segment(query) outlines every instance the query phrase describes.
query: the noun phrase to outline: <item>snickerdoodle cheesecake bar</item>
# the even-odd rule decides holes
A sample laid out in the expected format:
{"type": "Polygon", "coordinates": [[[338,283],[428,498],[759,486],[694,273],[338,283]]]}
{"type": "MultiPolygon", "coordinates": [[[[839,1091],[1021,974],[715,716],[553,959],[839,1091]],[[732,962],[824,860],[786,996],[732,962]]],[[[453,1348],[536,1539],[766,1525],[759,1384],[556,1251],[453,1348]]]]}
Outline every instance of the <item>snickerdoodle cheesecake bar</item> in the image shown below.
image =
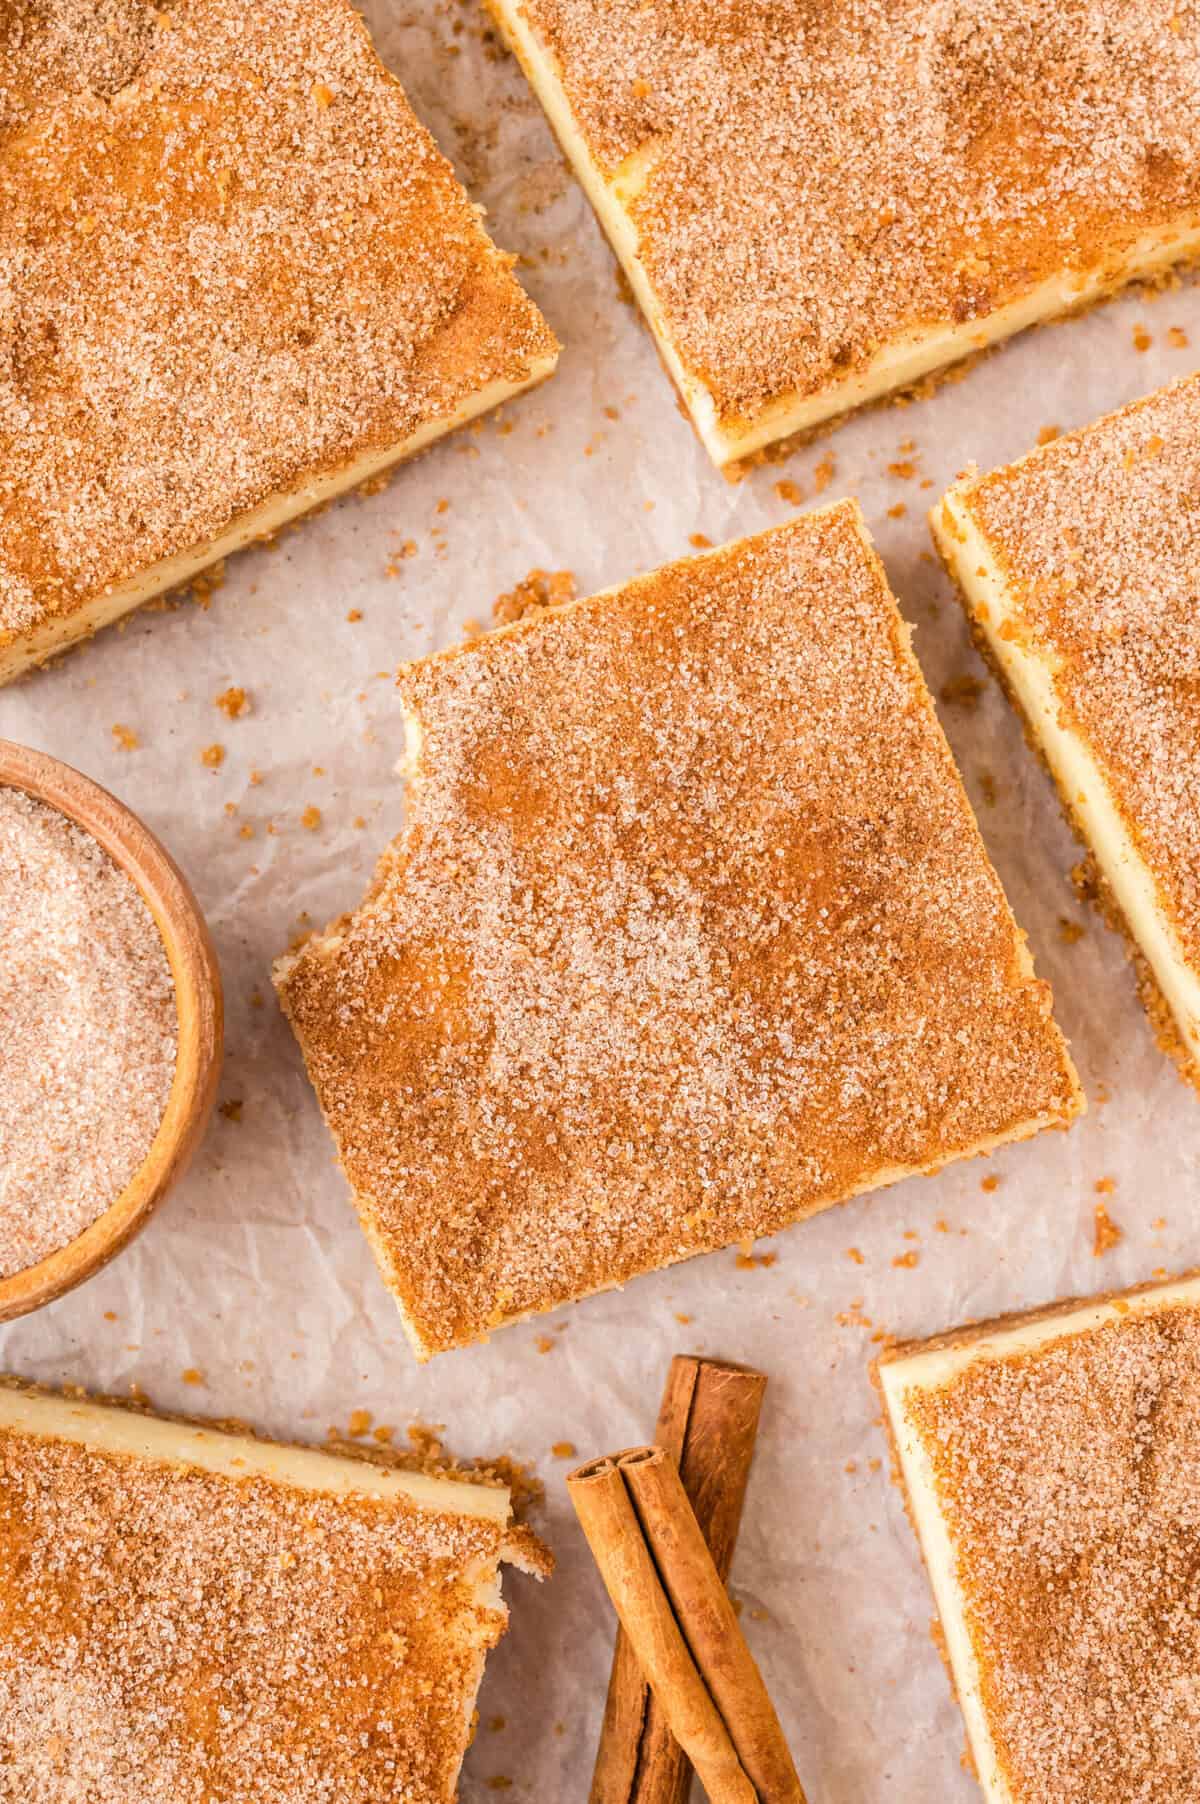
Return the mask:
{"type": "Polygon", "coordinates": [[[1030,737],[1054,776],[1065,808],[1094,860],[1105,911],[1127,929],[1138,955],[1142,992],[1159,1036],[1192,1084],[1200,1083],[1200,620],[1196,605],[1200,557],[1200,377],[1189,377],[986,475],[968,472],[932,511],[933,534],[979,638],[1023,715],[1030,737]]]}
{"type": "Polygon", "coordinates": [[[377,1258],[421,1358],[685,1257],[767,1234],[848,1196],[1071,1120],[1083,1104],[1073,1066],[985,850],[900,617],[856,505],[846,502],[520,622],[406,668],[399,677],[410,733],[409,819],[360,908],[279,961],[275,977],[377,1258]]]}
{"type": "Polygon", "coordinates": [[[304,511],[373,475],[550,373],[558,347],[446,161],[377,57],[350,0],[59,0],[10,0],[0,11],[0,683],[304,511]]]}
{"type": "Polygon", "coordinates": [[[1194,1277],[1108,1298],[1062,1304],[891,1350],[876,1367],[901,1477],[940,1615],[944,1651],[965,1720],[973,1765],[988,1804],[1190,1804],[1200,1793],[1200,1596],[1197,1551],[1200,1487],[1200,1280],[1194,1277]]]}
{"type": "Polygon", "coordinates": [[[31,1391],[8,1381],[0,1388],[0,1792],[24,1804],[110,1799],[113,1804],[281,1804],[378,1804],[384,1797],[419,1804],[453,1804],[486,1654],[505,1630],[499,1563],[522,1549],[510,1541],[508,1488],[443,1478],[71,1396],[31,1391]]]}
{"type": "Polygon", "coordinates": [[[1200,251],[1200,4],[1187,0],[850,0],[488,0],[613,245],[706,450],[722,466],[905,386],[1027,326],[1087,305],[1134,278],[1154,276],[1200,251]]]}

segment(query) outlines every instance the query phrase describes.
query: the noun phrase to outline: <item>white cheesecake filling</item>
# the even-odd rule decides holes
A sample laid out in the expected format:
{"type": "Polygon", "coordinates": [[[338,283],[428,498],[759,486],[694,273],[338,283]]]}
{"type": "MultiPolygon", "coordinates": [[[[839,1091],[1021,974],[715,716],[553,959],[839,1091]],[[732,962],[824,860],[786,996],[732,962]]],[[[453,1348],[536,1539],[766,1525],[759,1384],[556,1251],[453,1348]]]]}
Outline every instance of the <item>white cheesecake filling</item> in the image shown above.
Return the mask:
{"type": "Polygon", "coordinates": [[[1091,269],[1060,272],[983,317],[958,324],[942,320],[898,335],[860,368],[807,395],[792,392],[771,400],[749,419],[720,419],[710,388],[685,366],[641,257],[639,235],[629,210],[647,184],[655,160],[652,147],[633,153],[611,177],[600,167],[575,119],[556,58],[541,41],[517,0],[489,0],[622,266],[706,450],[719,467],[745,458],[772,442],[801,433],[906,386],[1026,328],[1092,303],[1132,280],[1162,274],[1174,264],[1200,254],[1200,221],[1189,215],[1160,230],[1144,233],[1091,269]]]}
{"type": "Polygon", "coordinates": [[[979,1778],[987,1804],[1017,1804],[1001,1769],[981,1693],[979,1666],[968,1628],[965,1601],[957,1570],[957,1556],[940,1504],[934,1471],[921,1438],[909,1420],[905,1401],[913,1393],[938,1391],[976,1362],[1027,1354],[1062,1338],[1085,1334],[1138,1313],[1177,1305],[1200,1306],[1200,1277],[1155,1286],[1142,1294],[1083,1304],[974,1335],[953,1338],[952,1343],[879,1364],[878,1372],[911,1512],[941,1620],[947,1653],[979,1778]]]}
{"type": "Polygon", "coordinates": [[[521,393],[551,374],[557,358],[549,357],[537,360],[524,382],[497,380],[476,392],[450,414],[427,423],[409,437],[278,494],[238,518],[216,538],[168,557],[65,614],[53,614],[0,647],[0,686],[164,592],[183,585],[211,565],[282,528],[292,520],[416,454],[452,430],[521,393]]]}
{"type": "Polygon", "coordinates": [[[97,1452],[174,1464],[234,1479],[263,1477],[302,1491],[342,1497],[365,1497],[387,1501],[402,1497],[425,1509],[508,1524],[511,1496],[506,1488],[474,1485],[292,1445],[269,1442],[221,1430],[163,1418],[133,1410],[0,1384],[0,1430],[68,1442],[97,1452]]]}
{"type": "Polygon", "coordinates": [[[968,505],[969,483],[951,490],[930,517],[934,536],[997,663],[1013,691],[1080,830],[1110,888],[1170,1010],[1188,1053],[1200,1061],[1200,974],[1190,965],[1155,878],[1121,815],[1098,757],[1079,732],[1063,724],[1050,655],[1029,644],[1010,587],[968,505]]]}

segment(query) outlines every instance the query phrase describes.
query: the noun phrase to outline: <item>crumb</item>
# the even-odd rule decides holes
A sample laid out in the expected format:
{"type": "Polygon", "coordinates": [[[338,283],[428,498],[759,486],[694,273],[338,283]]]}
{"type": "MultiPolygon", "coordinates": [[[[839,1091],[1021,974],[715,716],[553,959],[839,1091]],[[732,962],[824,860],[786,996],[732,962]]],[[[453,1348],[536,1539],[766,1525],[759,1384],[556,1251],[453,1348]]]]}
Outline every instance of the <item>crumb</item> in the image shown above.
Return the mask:
{"type": "Polygon", "coordinates": [[[1076,944],[1085,937],[1085,930],[1084,926],[1064,916],[1060,916],[1058,922],[1059,937],[1066,944],[1076,944]]]}
{"type": "Polygon", "coordinates": [[[828,452],[815,467],[813,474],[815,493],[820,494],[829,486],[836,472],[836,461],[832,452],[828,452]]]}
{"type": "Polygon", "coordinates": [[[781,500],[793,505],[800,505],[803,500],[803,494],[801,489],[795,481],[790,479],[781,479],[774,484],[774,493],[781,500]]]}
{"type": "Polygon", "coordinates": [[[899,502],[888,508],[887,513],[888,518],[899,519],[905,516],[907,512],[907,507],[905,503],[899,502]]]}
{"type": "Polygon", "coordinates": [[[991,772],[986,770],[980,773],[979,780],[980,788],[983,799],[987,806],[994,806],[997,798],[997,790],[995,780],[991,772]]]}
{"type": "Polygon", "coordinates": [[[980,1186],[981,1191],[988,1193],[993,1193],[999,1188],[1000,1178],[994,1174],[989,1174],[981,1179],[980,1186]]]}
{"type": "Polygon", "coordinates": [[[549,571],[535,567],[509,591],[502,593],[492,604],[493,621],[498,625],[510,624],[531,614],[574,600],[577,592],[574,574],[571,570],[549,571]]]}
{"type": "Polygon", "coordinates": [[[350,623],[356,623],[362,620],[363,616],[362,611],[357,608],[352,608],[347,613],[345,617],[346,621],[350,623]]]}
{"type": "Polygon", "coordinates": [[[565,1440],[554,1443],[551,1450],[553,1456],[557,1459],[569,1459],[574,1457],[576,1453],[576,1448],[574,1443],[565,1440]]]}
{"type": "Polygon", "coordinates": [[[984,683],[981,679],[966,673],[950,678],[942,687],[940,693],[941,700],[948,705],[959,706],[969,710],[976,709],[984,689],[984,683]]]}
{"type": "Polygon", "coordinates": [[[237,1123],[242,1120],[243,1108],[243,1098],[231,1098],[219,1102],[218,1111],[224,1119],[237,1123]]]}
{"type": "Polygon", "coordinates": [[[536,1338],[535,1345],[539,1354],[547,1354],[554,1350],[555,1343],[551,1337],[546,1335],[540,1335],[536,1338]]]}
{"type": "Polygon", "coordinates": [[[309,832],[316,831],[322,823],[322,811],[314,805],[310,804],[304,810],[300,818],[302,827],[309,832]]]}
{"type": "Polygon", "coordinates": [[[691,1314],[681,1312],[677,1312],[674,1317],[675,1321],[681,1325],[690,1325],[694,1319],[691,1314]]]}
{"type": "Polygon", "coordinates": [[[507,1722],[506,1716],[501,1715],[495,1715],[488,1719],[487,1727],[490,1732],[499,1732],[505,1729],[507,1722]]]}
{"type": "Polygon", "coordinates": [[[1061,426],[1050,424],[1042,427],[1039,431],[1037,437],[1037,444],[1041,446],[1051,443],[1061,435],[1061,426]]]}
{"type": "Polygon", "coordinates": [[[1139,352],[1145,352],[1150,348],[1153,342],[1151,333],[1143,326],[1139,324],[1133,328],[1132,338],[1135,349],[1139,352]]]}
{"type": "Polygon", "coordinates": [[[232,720],[243,716],[251,711],[250,698],[242,687],[232,686],[214,697],[216,707],[232,720]]]}
{"type": "Polygon", "coordinates": [[[348,1434],[353,1438],[361,1437],[369,1431],[373,1420],[372,1413],[368,1410],[360,1408],[353,1411],[350,1416],[347,1427],[348,1434]]]}
{"type": "MultiPolygon", "coordinates": [[[[939,1218],[934,1225],[936,1233],[947,1234],[951,1232],[950,1224],[943,1218],[939,1218]]],[[[998,1179],[992,1179],[990,1183],[990,1188],[995,1189],[998,1183],[998,1179]]],[[[981,1188],[989,1189],[989,1179],[984,1179],[981,1188]]]]}
{"type": "Polygon", "coordinates": [[[861,1251],[857,1246],[850,1246],[846,1251],[846,1256],[853,1262],[858,1265],[864,1264],[864,1256],[861,1251]]]}
{"type": "Polygon", "coordinates": [[[1098,1258],[1102,1256],[1118,1244],[1123,1239],[1123,1231],[1118,1224],[1111,1219],[1104,1204],[1097,1203],[1094,1210],[1094,1232],[1093,1255],[1098,1258]]]}
{"type": "Polygon", "coordinates": [[[215,743],[201,750],[199,757],[201,763],[209,768],[216,769],[220,767],[224,761],[226,755],[224,746],[215,743]]]}
{"type": "Polygon", "coordinates": [[[371,1430],[372,1439],[381,1446],[387,1446],[391,1444],[394,1438],[395,1430],[391,1424],[380,1424],[371,1430]]]}
{"type": "Polygon", "coordinates": [[[697,549],[707,549],[712,547],[713,542],[706,534],[699,532],[689,535],[689,544],[697,549]]]}
{"type": "Polygon", "coordinates": [[[140,741],[137,733],[124,724],[119,723],[112,725],[111,732],[112,736],[118,748],[125,751],[130,751],[138,748],[140,741]]]}
{"type": "Polygon", "coordinates": [[[912,1269],[918,1265],[920,1256],[916,1250],[910,1250],[903,1254],[893,1257],[891,1265],[895,1268],[912,1269]]]}
{"type": "Polygon", "coordinates": [[[916,475],[916,465],[911,459],[905,459],[887,464],[887,473],[902,480],[910,480],[916,475]]]}
{"type": "Polygon", "coordinates": [[[1182,327],[1174,326],[1169,328],[1166,335],[1168,344],[1173,348],[1180,349],[1188,348],[1189,340],[1187,332],[1182,327]]]}
{"type": "Polygon", "coordinates": [[[1110,1176],[1105,1176],[1095,1182],[1094,1189],[1097,1194],[1106,1195],[1114,1193],[1117,1187],[1116,1180],[1110,1176]]]}
{"type": "Polygon", "coordinates": [[[206,1383],[203,1374],[199,1369],[191,1367],[184,1370],[181,1375],[182,1381],[189,1386],[202,1386],[206,1383]]]}

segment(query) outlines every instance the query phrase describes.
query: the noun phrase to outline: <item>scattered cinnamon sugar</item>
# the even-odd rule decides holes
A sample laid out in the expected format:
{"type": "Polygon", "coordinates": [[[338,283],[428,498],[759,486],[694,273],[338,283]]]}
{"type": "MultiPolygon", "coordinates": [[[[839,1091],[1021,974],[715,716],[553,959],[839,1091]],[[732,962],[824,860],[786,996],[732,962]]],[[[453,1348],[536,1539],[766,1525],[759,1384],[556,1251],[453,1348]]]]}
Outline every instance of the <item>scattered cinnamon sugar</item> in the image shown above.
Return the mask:
{"type": "Polygon", "coordinates": [[[95,840],[55,810],[13,788],[0,788],[0,1180],[0,1276],[23,1270],[74,1239],[112,1203],[139,1170],[161,1122],[174,1075],[177,1027],[174,984],[162,937],[140,892],[95,840]]]}
{"type": "Polygon", "coordinates": [[[1111,1219],[1104,1203],[1096,1203],[1094,1210],[1094,1236],[1093,1253],[1095,1257],[1100,1257],[1119,1244],[1123,1237],[1123,1230],[1111,1219]]]}
{"type": "Polygon", "coordinates": [[[251,703],[246,691],[239,686],[232,686],[215,696],[215,704],[230,720],[239,718],[250,712],[251,703]]]}
{"type": "Polygon", "coordinates": [[[549,571],[535,567],[511,590],[498,596],[492,606],[492,616],[496,625],[507,625],[541,611],[573,600],[577,594],[573,572],[569,570],[549,571]]]}

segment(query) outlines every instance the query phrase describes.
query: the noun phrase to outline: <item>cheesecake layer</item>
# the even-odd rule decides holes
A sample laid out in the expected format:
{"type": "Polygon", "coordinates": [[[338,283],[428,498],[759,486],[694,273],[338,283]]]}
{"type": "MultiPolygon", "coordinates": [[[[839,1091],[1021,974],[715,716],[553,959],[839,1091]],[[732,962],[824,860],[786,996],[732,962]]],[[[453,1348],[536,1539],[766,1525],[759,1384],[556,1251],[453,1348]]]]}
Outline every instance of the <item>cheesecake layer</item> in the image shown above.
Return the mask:
{"type": "Polygon", "coordinates": [[[123,1804],[158,1804],[192,1795],[242,1804],[371,1804],[386,1791],[425,1804],[452,1804],[486,1651],[504,1631],[499,1572],[509,1511],[509,1493],[110,1406],[0,1384],[0,1573],[6,1602],[0,1613],[0,1763],[15,1795],[31,1804],[60,1804],[65,1796],[121,1796],[123,1804]]]}
{"type": "Polygon", "coordinates": [[[552,371],[558,347],[451,170],[382,64],[349,0],[272,0],[248,10],[234,0],[183,0],[168,9],[122,0],[100,9],[79,0],[51,9],[22,0],[0,30],[0,268],[8,330],[0,324],[0,680],[5,680],[244,543],[398,460],[552,371]]]}
{"type": "Polygon", "coordinates": [[[1153,1012],[1167,1014],[1181,1068],[1194,1083],[1200,1067],[1200,902],[1195,875],[1200,836],[1200,712],[1189,673],[1200,653],[1194,606],[1194,573],[1200,553],[1200,379],[1189,378],[983,478],[968,474],[930,515],[935,540],[968,610],[1053,776],[1070,817],[1090,850],[1152,979],[1153,1012]]]}
{"type": "Polygon", "coordinates": [[[905,1494],[937,1603],[945,1648],[978,1777],[989,1804],[1127,1804],[1134,1798],[1184,1804],[1200,1784],[1200,1613],[1195,1598],[1196,1424],[1200,1410],[1200,1279],[1192,1278],[977,1326],[886,1354],[877,1370],[905,1494]]]}
{"type": "Polygon", "coordinates": [[[1083,1106],[1073,1068],[983,845],[893,600],[855,505],[843,503],[576,603],[554,608],[406,669],[399,680],[409,723],[409,827],[384,855],[364,904],[278,963],[275,978],[378,1260],[420,1358],[691,1255],[768,1233],[854,1194],[1068,1121],[1083,1106]]]}
{"type": "Polygon", "coordinates": [[[864,0],[832,12],[807,0],[744,8],[670,0],[608,6],[597,0],[489,0],[615,250],[707,451],[723,465],[896,391],[1025,327],[1089,305],[1135,279],[1149,279],[1200,253],[1200,184],[1193,175],[1200,73],[1194,21],[1169,0],[1153,0],[1136,15],[1108,0],[1063,8],[1045,0],[881,8],[864,0]]]}

